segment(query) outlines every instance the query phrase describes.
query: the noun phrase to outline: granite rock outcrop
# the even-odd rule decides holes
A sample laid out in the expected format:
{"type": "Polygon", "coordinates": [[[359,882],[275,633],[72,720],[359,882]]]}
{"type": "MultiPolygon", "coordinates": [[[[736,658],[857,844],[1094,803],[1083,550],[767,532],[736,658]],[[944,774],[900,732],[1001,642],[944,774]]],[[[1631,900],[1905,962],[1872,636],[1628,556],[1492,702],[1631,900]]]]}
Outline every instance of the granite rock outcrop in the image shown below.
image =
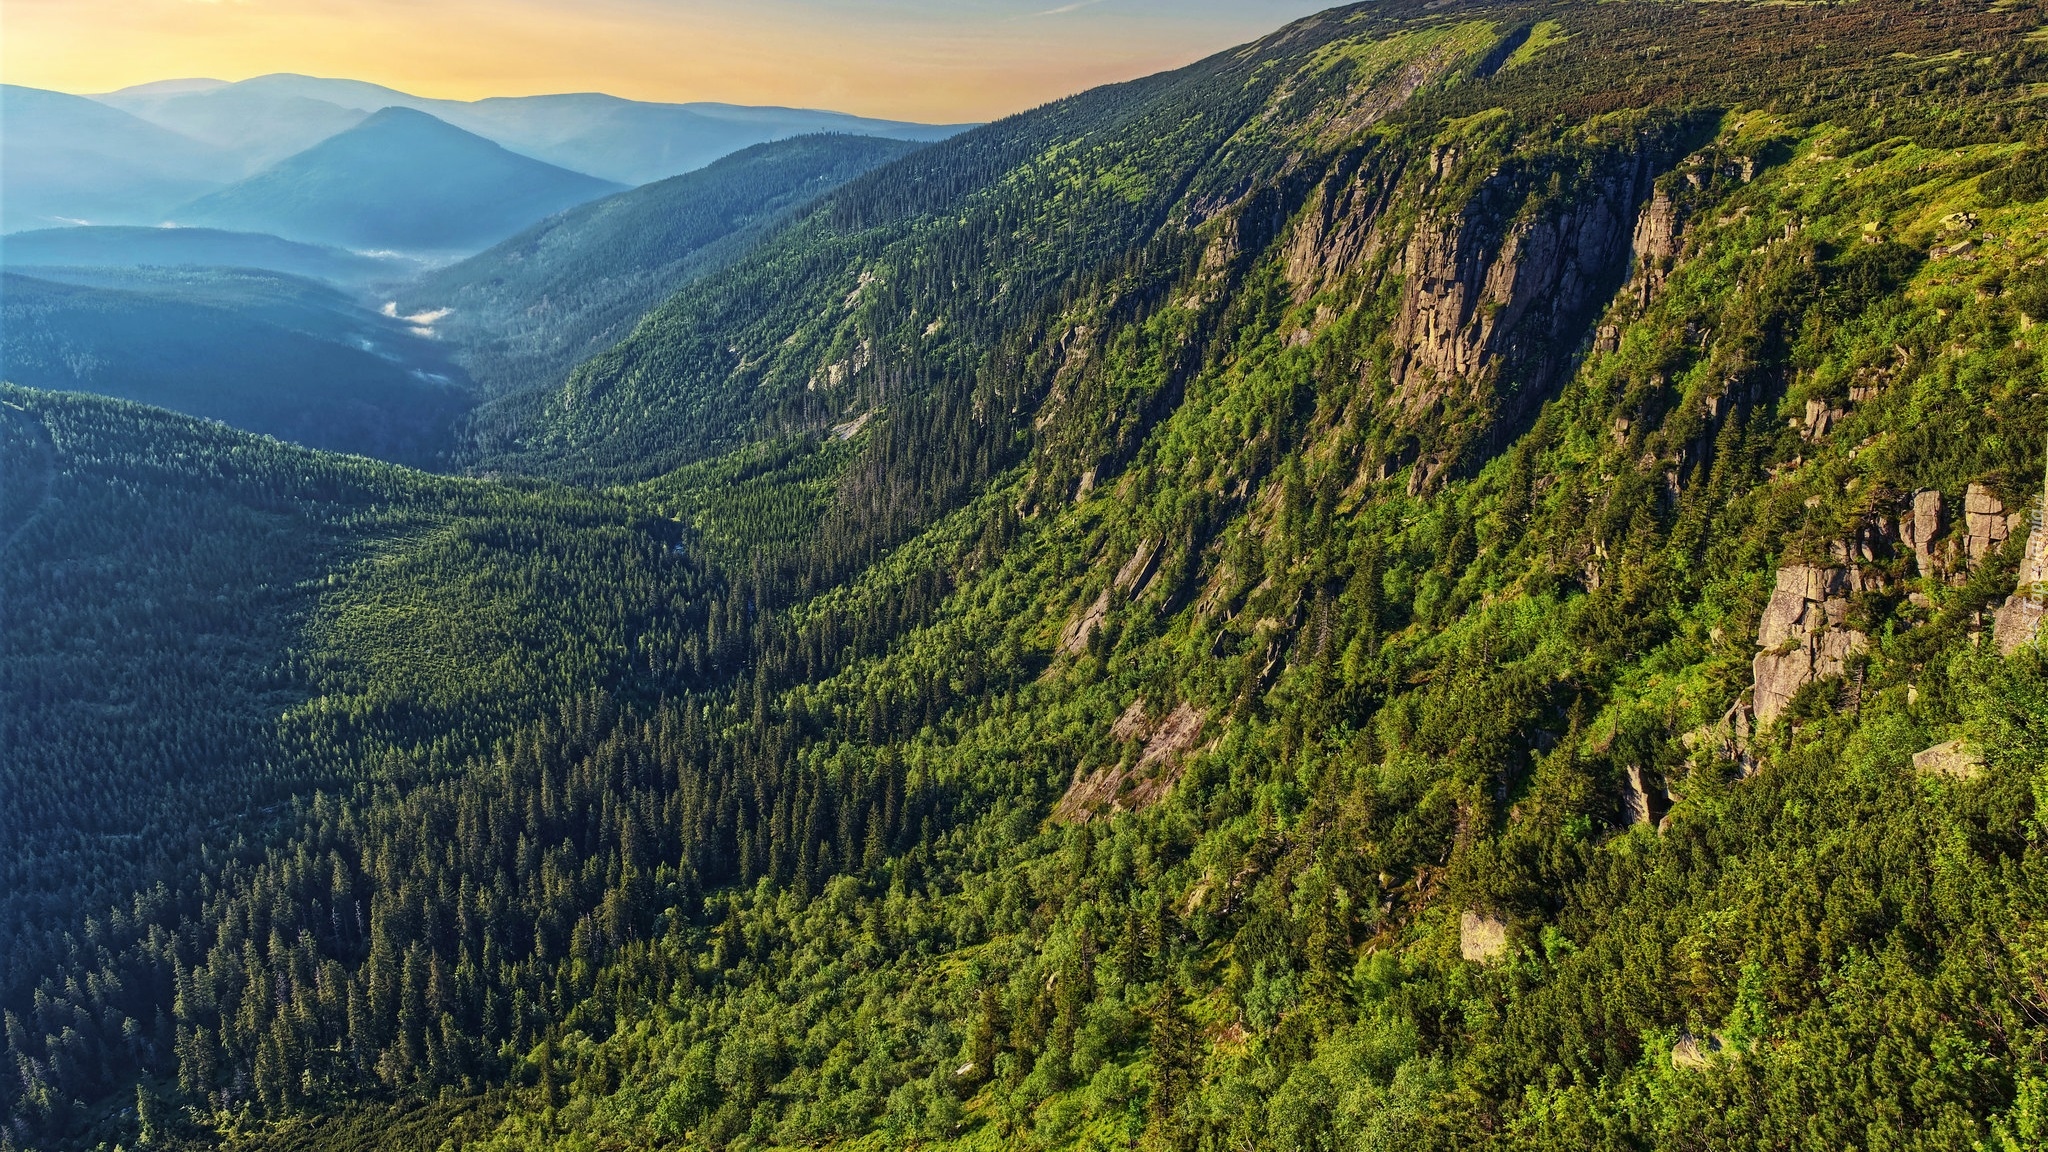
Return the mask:
{"type": "Polygon", "coordinates": [[[1846,626],[1850,594],[1863,590],[1865,583],[1861,569],[1802,565],[1779,569],[1773,594],[1760,622],[1756,642],[1763,650],[1753,659],[1753,708],[1758,724],[1767,725],[1781,715],[1796,693],[1805,685],[1845,673],[1849,657],[1868,648],[1867,636],[1846,626]]]}

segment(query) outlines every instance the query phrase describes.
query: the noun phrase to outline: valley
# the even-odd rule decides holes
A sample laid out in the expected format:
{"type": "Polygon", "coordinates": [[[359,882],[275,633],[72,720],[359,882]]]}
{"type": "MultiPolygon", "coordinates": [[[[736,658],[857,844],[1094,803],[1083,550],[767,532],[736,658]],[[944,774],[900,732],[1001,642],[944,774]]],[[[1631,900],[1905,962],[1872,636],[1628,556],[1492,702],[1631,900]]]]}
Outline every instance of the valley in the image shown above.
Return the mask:
{"type": "Polygon", "coordinates": [[[387,108],[347,122],[315,106],[243,133],[234,110],[257,95],[352,106],[298,81],[138,90],[100,107],[243,159],[236,183],[188,195],[174,163],[125,184],[213,228],[16,230],[4,238],[7,382],[0,395],[0,901],[1,1149],[452,1149],[2035,1149],[2048,1142],[2048,655],[2038,631],[2048,413],[2048,55],[2033,7],[1915,0],[1806,5],[1407,0],[1334,9],[1183,68],[1092,90],[963,132],[768,137],[655,180],[647,147],[611,147],[615,169],[491,136],[592,115],[589,104],[387,108]]]}

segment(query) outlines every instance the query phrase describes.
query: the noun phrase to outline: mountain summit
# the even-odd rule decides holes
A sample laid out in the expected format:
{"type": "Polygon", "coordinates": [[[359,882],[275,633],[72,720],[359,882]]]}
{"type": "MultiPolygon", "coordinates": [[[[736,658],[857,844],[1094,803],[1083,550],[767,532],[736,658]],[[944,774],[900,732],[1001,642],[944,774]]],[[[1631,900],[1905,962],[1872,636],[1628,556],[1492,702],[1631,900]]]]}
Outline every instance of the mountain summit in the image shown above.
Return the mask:
{"type": "Polygon", "coordinates": [[[422,112],[395,106],[378,111],[353,128],[238,183],[194,201],[174,213],[177,223],[272,233],[296,240],[365,249],[459,251],[480,249],[558,211],[619,190],[621,186],[520,155],[422,112]]]}

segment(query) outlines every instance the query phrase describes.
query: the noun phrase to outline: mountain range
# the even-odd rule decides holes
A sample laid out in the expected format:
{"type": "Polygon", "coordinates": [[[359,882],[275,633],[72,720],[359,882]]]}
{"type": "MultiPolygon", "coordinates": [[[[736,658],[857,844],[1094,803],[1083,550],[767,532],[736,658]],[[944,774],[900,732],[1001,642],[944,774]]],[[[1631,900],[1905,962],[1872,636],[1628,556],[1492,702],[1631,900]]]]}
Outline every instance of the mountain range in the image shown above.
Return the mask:
{"type": "Polygon", "coordinates": [[[926,125],[866,118],[826,111],[703,103],[671,104],[640,102],[594,93],[492,98],[470,102],[423,98],[365,82],[280,74],[231,83],[206,80],[184,80],[142,85],[95,97],[97,101],[242,157],[250,172],[321,141],[383,108],[402,107],[424,112],[532,158],[622,184],[637,185],[690,171],[749,145],[805,134],[836,133],[928,142],[954,134],[967,125],[926,125]]]}
{"type": "Polygon", "coordinates": [[[238,167],[213,147],[86,98],[10,85],[0,85],[0,231],[96,222],[159,223],[173,208],[222,185],[221,171],[238,167]]]}
{"type": "MultiPolygon", "coordinates": [[[[795,140],[572,209],[393,294],[388,323],[429,330],[473,314],[475,356],[530,373],[506,435],[460,437],[431,471],[307,447],[114,397],[0,385],[0,1149],[371,1149],[1464,1150],[2039,1149],[2048,1135],[2048,493],[2048,53],[2031,7],[1955,0],[1686,4],[1633,0],[1382,0],[1324,12],[1181,69],[1088,91],[893,157],[837,139],[795,140]]],[[[99,268],[22,289],[140,294],[157,279],[228,301],[253,274],[99,268]]]]}
{"type": "Polygon", "coordinates": [[[79,226],[19,232],[0,236],[0,267],[118,268],[127,267],[252,268],[274,271],[348,287],[410,279],[420,270],[414,262],[289,241],[273,235],[190,227],[79,226]]]}
{"type": "Polygon", "coordinates": [[[0,307],[6,379],[15,384],[103,395],[163,407],[320,448],[365,454],[416,465],[433,465],[452,446],[455,421],[470,407],[467,382],[441,346],[403,321],[369,312],[326,285],[274,273],[204,269],[71,268],[0,271],[0,307]]]}
{"type": "Polygon", "coordinates": [[[831,112],[714,104],[651,104],[597,94],[496,98],[472,102],[427,99],[363,82],[276,74],[236,83],[188,79],[147,84],[92,98],[0,85],[0,232],[68,224],[156,225],[195,199],[267,170],[361,125],[386,108],[420,111],[524,157],[618,185],[636,185],[687,172],[749,145],[800,135],[827,132],[916,141],[940,140],[962,128],[869,119],[831,112]]]}

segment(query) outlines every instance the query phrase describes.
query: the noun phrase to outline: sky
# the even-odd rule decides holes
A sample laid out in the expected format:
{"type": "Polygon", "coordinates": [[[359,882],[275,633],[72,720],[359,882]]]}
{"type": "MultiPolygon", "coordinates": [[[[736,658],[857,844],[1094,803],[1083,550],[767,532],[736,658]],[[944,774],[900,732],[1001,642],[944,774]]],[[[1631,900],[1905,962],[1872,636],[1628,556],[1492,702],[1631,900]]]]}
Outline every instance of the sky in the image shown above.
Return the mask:
{"type": "Polygon", "coordinates": [[[431,97],[460,99],[596,90],[634,99],[801,106],[931,122],[984,121],[1100,84],[1169,69],[1256,37],[1337,0],[5,0],[0,3],[0,80],[87,95],[166,78],[204,77],[231,81],[280,71],[360,79],[431,97]]]}

